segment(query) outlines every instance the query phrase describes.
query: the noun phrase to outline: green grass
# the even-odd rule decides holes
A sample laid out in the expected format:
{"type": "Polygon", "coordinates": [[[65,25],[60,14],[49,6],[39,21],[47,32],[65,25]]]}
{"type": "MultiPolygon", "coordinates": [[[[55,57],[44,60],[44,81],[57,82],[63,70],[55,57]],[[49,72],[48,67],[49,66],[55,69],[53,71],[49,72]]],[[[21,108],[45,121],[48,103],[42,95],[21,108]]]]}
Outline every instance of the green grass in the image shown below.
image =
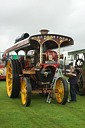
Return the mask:
{"type": "Polygon", "coordinates": [[[75,103],[67,103],[66,105],[62,105],[58,104],[54,99],[51,103],[51,104],[46,103],[46,97],[42,97],[38,94],[32,96],[32,99],[30,107],[26,107],[22,105],[21,100],[20,98],[16,99],[11,99],[7,96],[6,89],[6,85],[5,81],[1,81],[3,82],[0,82],[0,128],[84,128],[85,126],[85,96],[77,96],[77,102],[75,103]]]}

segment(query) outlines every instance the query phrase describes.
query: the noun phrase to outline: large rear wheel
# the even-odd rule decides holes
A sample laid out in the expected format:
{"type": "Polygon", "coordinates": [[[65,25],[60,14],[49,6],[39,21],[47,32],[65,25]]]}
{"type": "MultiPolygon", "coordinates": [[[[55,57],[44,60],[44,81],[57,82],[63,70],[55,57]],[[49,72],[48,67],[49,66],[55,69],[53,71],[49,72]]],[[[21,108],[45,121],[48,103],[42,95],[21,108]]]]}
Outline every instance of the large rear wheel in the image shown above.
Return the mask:
{"type": "Polygon", "coordinates": [[[68,85],[66,80],[64,80],[66,79],[61,77],[57,79],[59,80],[56,81],[55,89],[58,91],[54,94],[56,95],[56,99],[59,104],[64,104],[62,105],[66,104],[68,97],[68,85]]]}
{"type": "Polygon", "coordinates": [[[19,94],[19,87],[17,81],[17,70],[15,60],[10,59],[7,64],[6,77],[6,81],[7,93],[10,98],[17,98],[19,94]]]}
{"type": "Polygon", "coordinates": [[[22,104],[26,106],[29,106],[31,102],[31,94],[32,90],[31,85],[29,79],[25,78],[24,78],[21,85],[21,96],[22,104]]]}
{"type": "Polygon", "coordinates": [[[81,95],[85,95],[85,69],[76,69],[78,81],[78,84],[76,86],[76,93],[81,95]]]}

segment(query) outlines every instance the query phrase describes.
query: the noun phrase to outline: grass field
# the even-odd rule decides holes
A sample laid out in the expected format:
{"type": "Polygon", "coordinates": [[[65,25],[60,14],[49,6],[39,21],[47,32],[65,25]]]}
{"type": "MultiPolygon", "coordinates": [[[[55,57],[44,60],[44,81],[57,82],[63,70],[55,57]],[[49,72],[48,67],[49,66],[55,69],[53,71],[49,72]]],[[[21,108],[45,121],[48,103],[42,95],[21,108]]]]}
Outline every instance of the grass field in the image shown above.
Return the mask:
{"type": "Polygon", "coordinates": [[[68,103],[65,105],[61,105],[57,103],[57,102],[53,100],[51,104],[46,103],[46,97],[42,97],[38,94],[32,96],[32,99],[30,107],[24,107],[21,102],[21,100],[20,98],[16,99],[11,99],[7,96],[6,89],[6,85],[5,81],[0,82],[0,128],[84,128],[85,126],[85,96],[77,96],[77,102],[75,103],[68,103]]]}

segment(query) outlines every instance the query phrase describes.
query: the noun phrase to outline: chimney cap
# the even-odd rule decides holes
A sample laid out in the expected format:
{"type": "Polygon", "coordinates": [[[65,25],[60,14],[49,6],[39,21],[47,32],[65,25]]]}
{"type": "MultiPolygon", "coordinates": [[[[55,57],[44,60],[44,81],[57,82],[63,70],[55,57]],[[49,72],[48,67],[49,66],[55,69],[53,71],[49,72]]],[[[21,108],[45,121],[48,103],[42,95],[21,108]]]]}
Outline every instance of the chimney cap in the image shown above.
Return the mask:
{"type": "Polygon", "coordinates": [[[39,33],[44,34],[48,34],[49,30],[45,29],[43,29],[39,31],[41,32],[39,33]]]}

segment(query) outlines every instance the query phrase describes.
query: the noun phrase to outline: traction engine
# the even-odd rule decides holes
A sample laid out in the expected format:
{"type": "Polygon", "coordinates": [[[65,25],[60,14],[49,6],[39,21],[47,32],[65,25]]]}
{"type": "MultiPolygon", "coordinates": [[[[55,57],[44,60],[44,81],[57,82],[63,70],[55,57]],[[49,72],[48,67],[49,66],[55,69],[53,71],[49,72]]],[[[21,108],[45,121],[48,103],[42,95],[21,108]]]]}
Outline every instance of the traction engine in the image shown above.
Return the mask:
{"type": "Polygon", "coordinates": [[[74,44],[73,43],[73,39],[70,37],[65,36],[61,35],[52,34],[48,34],[48,30],[41,30],[41,34],[37,35],[34,35],[30,37],[25,38],[24,40],[20,40],[19,42],[16,42],[16,44],[10,48],[5,51],[8,53],[13,50],[17,53],[17,57],[20,58],[18,57],[18,53],[21,49],[22,50],[25,52],[25,56],[22,56],[20,59],[9,59],[7,66],[6,80],[7,92],[8,96],[11,98],[16,98],[19,96],[19,92],[21,92],[21,96],[22,104],[26,106],[29,106],[31,102],[31,95],[34,93],[38,93],[43,96],[47,96],[47,102],[50,103],[51,99],[56,99],[59,104],[66,104],[68,96],[68,86],[67,82],[64,77],[60,77],[56,79],[55,80],[56,69],[59,69],[60,65],[60,47],[63,47],[74,44]],[[56,49],[58,50],[57,52],[52,49],[56,49]]]}

